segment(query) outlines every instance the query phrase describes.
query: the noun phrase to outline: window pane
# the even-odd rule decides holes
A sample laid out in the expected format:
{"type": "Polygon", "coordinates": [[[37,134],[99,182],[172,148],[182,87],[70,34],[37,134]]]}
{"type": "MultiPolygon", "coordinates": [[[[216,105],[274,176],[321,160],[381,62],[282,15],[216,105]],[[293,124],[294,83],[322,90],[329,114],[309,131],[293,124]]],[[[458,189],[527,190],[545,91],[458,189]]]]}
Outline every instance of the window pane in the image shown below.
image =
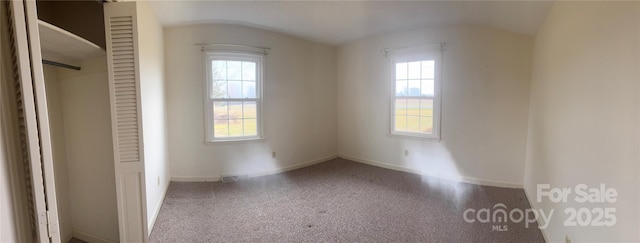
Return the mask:
{"type": "Polygon", "coordinates": [[[421,99],[420,102],[420,110],[419,115],[425,117],[431,117],[433,114],[433,100],[429,99],[421,99]]]}
{"type": "Polygon", "coordinates": [[[420,99],[408,99],[407,102],[407,114],[410,115],[419,116],[420,99]]]}
{"type": "Polygon", "coordinates": [[[242,102],[228,102],[229,118],[232,119],[242,119],[243,117],[243,111],[242,102]]]}
{"type": "Polygon", "coordinates": [[[403,133],[429,134],[433,134],[434,112],[435,82],[435,60],[421,60],[412,62],[395,63],[395,80],[394,78],[395,89],[394,106],[392,112],[393,125],[392,130],[403,133]],[[415,100],[405,96],[416,97],[415,100]]]}
{"type": "Polygon", "coordinates": [[[228,84],[228,94],[229,98],[243,98],[242,95],[241,91],[242,91],[241,83],[243,83],[240,81],[229,81],[228,84]]]}
{"type": "Polygon", "coordinates": [[[396,63],[396,79],[407,79],[407,63],[396,63]]]}
{"type": "Polygon", "coordinates": [[[254,101],[244,101],[243,104],[243,118],[253,118],[253,119],[257,118],[257,109],[256,102],[254,101]]]}
{"type": "Polygon", "coordinates": [[[237,81],[241,80],[241,62],[239,61],[228,61],[227,64],[227,79],[230,80],[237,80],[237,81]]]}
{"type": "Polygon", "coordinates": [[[422,90],[421,95],[426,96],[434,96],[434,80],[432,79],[428,79],[430,80],[422,80],[422,90]]]}
{"type": "Polygon", "coordinates": [[[225,120],[229,118],[228,112],[228,108],[226,100],[221,102],[214,102],[214,119],[219,120],[225,120]]]}
{"type": "Polygon", "coordinates": [[[410,62],[408,65],[408,78],[411,79],[420,79],[421,75],[421,62],[410,62]]]}
{"type": "Polygon", "coordinates": [[[230,119],[229,122],[229,136],[235,137],[239,136],[243,136],[243,124],[242,119],[230,119]]]}
{"type": "Polygon", "coordinates": [[[421,131],[419,130],[420,120],[419,122],[420,117],[418,116],[407,116],[407,131],[412,132],[417,132],[421,131]]]}
{"type": "Polygon", "coordinates": [[[420,128],[419,132],[423,133],[432,134],[433,130],[433,118],[431,117],[420,117],[420,128]]]}
{"type": "Polygon", "coordinates": [[[396,81],[396,96],[405,96],[408,94],[407,89],[407,81],[396,81]]]}
{"type": "Polygon", "coordinates": [[[227,82],[225,81],[214,81],[213,83],[212,81],[211,94],[211,98],[226,98],[228,97],[227,88],[227,82]]]}
{"type": "Polygon", "coordinates": [[[228,120],[214,120],[214,136],[217,137],[228,137],[229,133],[228,124],[228,120]]]}
{"type": "Polygon", "coordinates": [[[257,135],[257,120],[255,119],[244,119],[244,135],[247,136],[253,136],[257,135]]]}
{"type": "MultiPolygon", "coordinates": [[[[235,140],[245,137],[254,137],[258,135],[260,114],[259,106],[261,93],[261,82],[259,74],[263,67],[258,55],[255,59],[248,59],[243,55],[238,55],[227,53],[208,52],[212,58],[208,64],[210,76],[206,79],[210,81],[207,99],[210,99],[206,105],[211,107],[209,109],[213,114],[206,115],[212,117],[212,121],[207,128],[208,137],[212,133],[214,138],[221,138],[235,140]]],[[[206,137],[209,142],[212,138],[206,137]]]]}
{"type": "Polygon", "coordinates": [[[212,61],[212,74],[213,80],[226,80],[226,61],[217,60],[213,60],[215,61],[212,61]]]}
{"type": "Polygon", "coordinates": [[[422,61],[422,75],[421,75],[423,79],[432,79],[434,78],[434,74],[435,68],[433,59],[429,61],[422,61]]]}
{"type": "Polygon", "coordinates": [[[256,98],[257,94],[256,87],[256,82],[252,81],[249,82],[245,81],[243,82],[242,83],[242,90],[243,88],[242,94],[242,98],[256,98]]]}
{"type": "Polygon", "coordinates": [[[256,63],[252,62],[242,62],[242,80],[249,81],[255,81],[256,79],[256,63]]]}
{"type": "Polygon", "coordinates": [[[407,113],[407,100],[405,99],[396,99],[395,104],[395,115],[406,115],[407,113]]]}
{"type": "Polygon", "coordinates": [[[395,126],[394,130],[397,131],[405,131],[407,130],[406,117],[405,115],[401,115],[399,116],[395,116],[395,126]]]}
{"type": "Polygon", "coordinates": [[[421,84],[420,80],[409,80],[408,83],[408,95],[411,96],[420,96],[420,88],[421,84]]]}

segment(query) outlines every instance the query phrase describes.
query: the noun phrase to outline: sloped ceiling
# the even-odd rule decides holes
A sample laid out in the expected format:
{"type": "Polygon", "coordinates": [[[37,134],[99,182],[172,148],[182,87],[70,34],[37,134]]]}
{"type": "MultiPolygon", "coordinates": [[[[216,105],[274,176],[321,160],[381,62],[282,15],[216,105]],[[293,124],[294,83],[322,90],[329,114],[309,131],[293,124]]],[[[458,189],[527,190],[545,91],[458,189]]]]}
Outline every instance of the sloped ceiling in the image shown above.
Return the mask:
{"type": "Polygon", "coordinates": [[[249,25],[295,36],[331,45],[340,45],[356,39],[387,32],[421,27],[466,24],[489,26],[527,35],[534,35],[554,2],[534,1],[365,1],[167,1],[152,1],[150,3],[161,23],[165,26],[175,26],[200,23],[229,23],[249,25]]]}

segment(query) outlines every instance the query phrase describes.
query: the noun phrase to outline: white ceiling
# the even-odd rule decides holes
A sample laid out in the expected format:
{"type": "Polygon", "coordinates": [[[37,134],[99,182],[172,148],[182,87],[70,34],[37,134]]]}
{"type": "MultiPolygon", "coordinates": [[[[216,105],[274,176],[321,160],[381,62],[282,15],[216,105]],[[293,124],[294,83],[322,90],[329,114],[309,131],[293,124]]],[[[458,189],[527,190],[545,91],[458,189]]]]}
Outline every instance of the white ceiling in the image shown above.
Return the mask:
{"type": "Polygon", "coordinates": [[[472,24],[490,26],[522,34],[535,35],[553,2],[531,1],[408,1],[260,1],[174,1],[154,1],[150,3],[161,23],[165,26],[174,26],[201,23],[232,23],[248,25],[291,35],[331,45],[340,45],[352,40],[381,33],[419,27],[464,24],[472,24]]]}

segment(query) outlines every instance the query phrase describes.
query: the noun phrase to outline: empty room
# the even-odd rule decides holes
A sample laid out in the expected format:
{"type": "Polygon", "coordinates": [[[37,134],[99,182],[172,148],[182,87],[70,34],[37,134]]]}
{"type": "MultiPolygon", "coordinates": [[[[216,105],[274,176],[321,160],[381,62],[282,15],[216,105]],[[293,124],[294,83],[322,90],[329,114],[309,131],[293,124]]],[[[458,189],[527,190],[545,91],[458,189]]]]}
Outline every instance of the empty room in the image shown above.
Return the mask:
{"type": "Polygon", "coordinates": [[[0,1],[0,242],[15,242],[507,242],[640,242],[640,1],[228,1],[8,0],[0,1]]]}

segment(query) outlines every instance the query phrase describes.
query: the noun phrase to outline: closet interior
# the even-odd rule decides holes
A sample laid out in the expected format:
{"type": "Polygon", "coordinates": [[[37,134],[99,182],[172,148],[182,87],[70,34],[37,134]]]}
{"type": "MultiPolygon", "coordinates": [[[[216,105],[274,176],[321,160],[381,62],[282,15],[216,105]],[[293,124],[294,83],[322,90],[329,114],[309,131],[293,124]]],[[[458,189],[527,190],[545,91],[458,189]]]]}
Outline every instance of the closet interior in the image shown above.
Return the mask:
{"type": "Polygon", "coordinates": [[[73,238],[89,241],[118,241],[118,217],[116,197],[113,146],[111,123],[107,59],[105,50],[103,9],[102,3],[89,1],[75,2],[49,1],[38,1],[38,27],[40,36],[47,105],[49,113],[58,214],[61,242],[67,242],[73,238]]]}

